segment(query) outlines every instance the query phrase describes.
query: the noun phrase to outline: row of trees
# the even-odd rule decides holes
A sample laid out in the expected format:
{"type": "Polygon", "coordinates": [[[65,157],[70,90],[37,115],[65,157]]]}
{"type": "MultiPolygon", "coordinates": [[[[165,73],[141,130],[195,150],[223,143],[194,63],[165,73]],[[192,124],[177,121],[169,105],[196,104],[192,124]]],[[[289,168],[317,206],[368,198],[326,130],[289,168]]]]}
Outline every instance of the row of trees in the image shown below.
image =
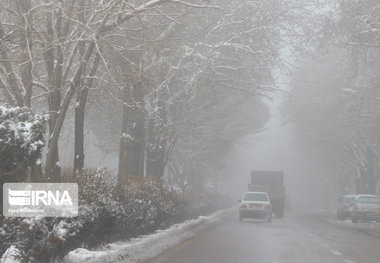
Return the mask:
{"type": "Polygon", "coordinates": [[[100,145],[113,151],[119,150],[119,162],[118,177],[120,183],[128,176],[163,176],[166,170],[176,180],[185,185],[191,175],[198,174],[201,167],[216,165],[230,149],[235,141],[261,127],[266,118],[266,112],[258,97],[273,89],[271,72],[278,56],[281,33],[280,23],[289,8],[288,4],[278,0],[263,1],[211,0],[184,1],[180,0],[121,1],[115,0],[96,1],[54,0],[38,1],[30,0],[4,0],[0,5],[0,91],[2,101],[12,106],[28,107],[37,113],[48,113],[48,130],[44,172],[45,177],[55,181],[60,176],[59,153],[59,141],[64,127],[71,126],[68,122],[73,121],[74,156],[73,165],[77,174],[85,165],[85,130],[90,130],[101,139],[100,145]]]}
{"type": "Polygon", "coordinates": [[[334,8],[330,9],[329,19],[324,21],[322,38],[320,39],[318,48],[313,52],[313,56],[306,60],[298,71],[292,82],[293,90],[292,97],[289,103],[290,120],[295,124],[300,140],[300,145],[307,146],[309,153],[319,159],[321,165],[330,167],[342,193],[375,193],[379,178],[380,166],[379,158],[380,148],[380,106],[379,101],[380,95],[379,84],[379,25],[380,19],[378,1],[365,0],[363,1],[336,1],[334,8]]]}

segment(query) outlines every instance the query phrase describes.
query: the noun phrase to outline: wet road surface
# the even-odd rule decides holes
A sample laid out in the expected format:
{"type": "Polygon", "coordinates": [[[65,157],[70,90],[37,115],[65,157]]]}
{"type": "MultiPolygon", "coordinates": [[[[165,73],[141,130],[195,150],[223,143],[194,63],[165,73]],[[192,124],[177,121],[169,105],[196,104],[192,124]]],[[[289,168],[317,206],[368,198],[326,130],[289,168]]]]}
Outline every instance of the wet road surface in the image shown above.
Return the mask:
{"type": "Polygon", "coordinates": [[[237,212],[219,224],[171,249],[146,263],[380,263],[380,239],[347,229],[342,229],[318,216],[296,214],[287,216],[284,220],[274,218],[272,223],[265,223],[258,220],[248,220],[242,223],[237,220],[237,212]]]}

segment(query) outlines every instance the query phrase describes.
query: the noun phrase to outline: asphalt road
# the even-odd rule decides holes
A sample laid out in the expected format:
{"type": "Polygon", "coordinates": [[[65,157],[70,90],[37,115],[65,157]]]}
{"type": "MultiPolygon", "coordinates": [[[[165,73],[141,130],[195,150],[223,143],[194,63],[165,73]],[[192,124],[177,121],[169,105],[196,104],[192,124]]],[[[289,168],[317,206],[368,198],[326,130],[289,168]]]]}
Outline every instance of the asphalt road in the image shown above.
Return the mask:
{"type": "Polygon", "coordinates": [[[146,263],[380,263],[380,239],[347,229],[341,229],[318,216],[297,214],[288,216],[284,219],[278,219],[274,218],[272,223],[264,223],[258,220],[248,221],[242,223],[238,221],[236,213],[219,224],[169,250],[163,254],[146,263]]]}

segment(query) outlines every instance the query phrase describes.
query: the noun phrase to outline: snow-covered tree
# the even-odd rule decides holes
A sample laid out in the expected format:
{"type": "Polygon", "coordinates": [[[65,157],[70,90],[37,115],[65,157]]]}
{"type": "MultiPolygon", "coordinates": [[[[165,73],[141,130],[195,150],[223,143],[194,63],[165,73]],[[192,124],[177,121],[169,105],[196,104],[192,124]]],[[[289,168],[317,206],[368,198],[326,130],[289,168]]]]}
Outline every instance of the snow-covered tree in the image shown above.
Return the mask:
{"type": "Polygon", "coordinates": [[[0,174],[2,182],[18,182],[26,180],[31,173],[33,168],[41,164],[41,155],[45,142],[44,133],[45,135],[45,118],[38,115],[34,115],[27,107],[8,107],[0,106],[0,174]]]}
{"type": "Polygon", "coordinates": [[[119,72],[112,66],[112,62],[115,57],[127,62],[126,68],[130,67],[127,61],[132,61],[131,54],[119,45],[121,39],[125,42],[132,34],[125,25],[132,20],[138,20],[144,13],[154,12],[155,8],[164,4],[172,4],[187,5],[182,1],[159,0],[145,1],[95,1],[91,0],[83,1],[70,1],[50,0],[43,2],[31,0],[24,1],[4,1],[0,6],[0,37],[1,41],[0,52],[1,57],[0,66],[0,91],[10,105],[34,107],[38,109],[45,108],[49,115],[49,136],[46,155],[45,175],[51,178],[59,177],[59,158],[58,143],[67,112],[77,94],[75,131],[76,143],[75,164],[76,168],[82,167],[84,158],[83,147],[83,127],[85,106],[88,92],[94,79],[106,85],[124,86],[116,80],[120,78],[119,72]],[[102,67],[102,72],[97,75],[98,67],[102,67]]]}
{"type": "MultiPolygon", "coordinates": [[[[214,1],[207,7],[200,5],[183,8],[170,9],[174,14],[161,32],[153,32],[156,24],[162,24],[162,19],[145,17],[140,20],[145,29],[144,36],[140,36],[141,42],[141,68],[137,71],[139,75],[135,82],[137,84],[126,88],[123,101],[126,109],[121,142],[120,155],[119,176],[144,175],[144,163],[146,163],[146,174],[153,176],[162,176],[174,149],[178,148],[193,131],[192,143],[206,147],[213,140],[212,135],[203,134],[205,127],[211,127],[211,133],[218,120],[223,120],[225,125],[229,125],[229,129],[233,130],[233,116],[247,98],[251,97],[251,103],[260,103],[255,97],[260,96],[273,89],[271,73],[280,47],[279,34],[281,15],[286,5],[275,0],[264,3],[260,1],[243,2],[239,1],[214,1]],[[144,151],[146,151],[146,160],[144,160],[144,151]],[[279,6],[273,10],[271,6],[279,6]],[[232,109],[226,113],[226,108],[232,109]]],[[[198,153],[199,147],[185,148],[181,151],[198,153]]],[[[235,141],[233,135],[227,141],[235,141]]],[[[163,5],[162,13],[168,12],[163,5]]],[[[236,131],[241,128],[236,125],[236,131]]]]}
{"type": "Polygon", "coordinates": [[[374,193],[378,177],[379,165],[376,161],[379,157],[379,105],[378,100],[379,92],[370,80],[373,76],[367,66],[363,66],[363,60],[359,64],[355,53],[351,48],[335,47],[334,49],[330,47],[330,51],[326,53],[319,51],[317,61],[311,58],[302,64],[302,68],[297,71],[292,82],[292,95],[287,103],[289,111],[289,119],[295,126],[298,138],[300,149],[304,150],[321,161],[321,166],[333,165],[331,178],[341,186],[340,192],[346,193],[355,191],[359,193],[374,193]]]}

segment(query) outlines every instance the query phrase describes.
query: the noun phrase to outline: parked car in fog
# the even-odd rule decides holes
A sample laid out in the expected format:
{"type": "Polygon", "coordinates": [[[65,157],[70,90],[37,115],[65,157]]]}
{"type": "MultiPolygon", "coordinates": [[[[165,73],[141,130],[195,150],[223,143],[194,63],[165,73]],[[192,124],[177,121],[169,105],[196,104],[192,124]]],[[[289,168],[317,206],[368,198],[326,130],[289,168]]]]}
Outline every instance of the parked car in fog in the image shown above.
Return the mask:
{"type": "Polygon", "coordinates": [[[375,221],[380,222],[380,196],[372,195],[357,195],[354,200],[353,205],[351,211],[351,219],[353,223],[357,223],[359,221],[375,221]]]}
{"type": "Polygon", "coordinates": [[[257,218],[264,219],[268,222],[271,222],[272,218],[272,207],[267,193],[263,192],[246,192],[242,200],[239,200],[241,203],[239,211],[239,220],[242,221],[246,218],[257,218]]]}
{"type": "Polygon", "coordinates": [[[338,220],[344,220],[350,218],[351,210],[353,203],[355,199],[356,195],[345,195],[338,198],[337,217],[338,220]]]}

